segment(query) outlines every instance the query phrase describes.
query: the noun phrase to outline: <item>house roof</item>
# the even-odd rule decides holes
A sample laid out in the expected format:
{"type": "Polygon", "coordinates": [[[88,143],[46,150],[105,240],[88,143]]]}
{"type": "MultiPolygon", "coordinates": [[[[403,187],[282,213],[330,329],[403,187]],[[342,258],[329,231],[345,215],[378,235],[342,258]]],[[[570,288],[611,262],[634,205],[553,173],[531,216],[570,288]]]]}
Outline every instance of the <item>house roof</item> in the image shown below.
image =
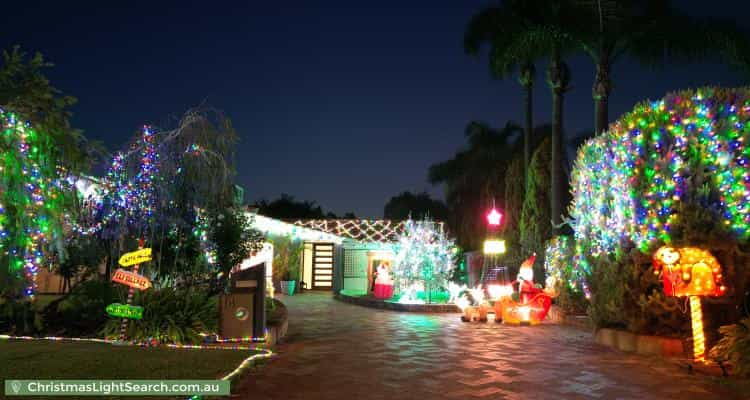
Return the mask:
{"type": "Polygon", "coordinates": [[[294,225],[332,234],[337,236],[362,242],[394,242],[398,240],[399,235],[403,230],[405,221],[377,220],[353,219],[313,219],[311,220],[298,220],[293,222],[294,225]]]}

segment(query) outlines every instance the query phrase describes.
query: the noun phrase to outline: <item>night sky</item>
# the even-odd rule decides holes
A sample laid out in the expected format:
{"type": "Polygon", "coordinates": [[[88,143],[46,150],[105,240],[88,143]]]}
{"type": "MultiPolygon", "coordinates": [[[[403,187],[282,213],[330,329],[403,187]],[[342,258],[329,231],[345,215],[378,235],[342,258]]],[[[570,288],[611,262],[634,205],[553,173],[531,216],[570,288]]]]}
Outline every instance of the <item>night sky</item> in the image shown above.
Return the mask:
{"type": "MultiPolygon", "coordinates": [[[[2,5],[0,45],[3,49],[18,44],[28,51],[40,51],[57,65],[48,74],[54,86],[78,98],[73,121],[89,138],[101,140],[112,150],[121,147],[139,125],[162,121],[204,101],[228,113],[241,137],[237,161],[240,184],[245,187],[248,202],[289,193],[301,199],[314,200],[335,213],[354,211],[358,216],[379,218],[387,198],[405,190],[427,190],[440,197],[443,189],[430,186],[426,178],[428,165],[448,158],[464,143],[463,130],[469,120],[482,120],[498,126],[509,120],[522,121],[522,92],[515,80],[493,81],[489,75],[486,58],[476,59],[465,55],[462,47],[463,30],[470,16],[488,3],[458,0],[432,1],[286,1],[280,2],[166,2],[96,2],[96,7],[82,2],[18,1],[2,5]]],[[[648,70],[626,60],[616,65],[609,117],[614,119],[642,99],[662,97],[667,91],[710,84],[734,86],[747,82],[729,68],[715,64],[671,65],[662,70],[648,70]]],[[[565,128],[569,135],[593,128],[591,86],[594,70],[588,59],[581,56],[569,59],[573,75],[573,88],[566,100],[565,128]]],[[[739,19],[748,12],[731,9],[742,1],[714,2],[710,10],[702,0],[678,1],[691,14],[739,19]]],[[[538,125],[550,120],[551,98],[542,78],[545,64],[540,62],[535,97],[535,120],[538,125]]]]}

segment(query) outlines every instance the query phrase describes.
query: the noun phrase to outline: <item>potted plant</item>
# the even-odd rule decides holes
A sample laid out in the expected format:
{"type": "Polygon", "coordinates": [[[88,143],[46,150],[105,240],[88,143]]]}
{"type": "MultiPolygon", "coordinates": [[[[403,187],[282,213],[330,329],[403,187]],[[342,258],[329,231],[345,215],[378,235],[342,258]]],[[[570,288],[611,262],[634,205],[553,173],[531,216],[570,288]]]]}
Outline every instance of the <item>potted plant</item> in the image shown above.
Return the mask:
{"type": "Polygon", "coordinates": [[[281,288],[281,292],[290,296],[294,294],[295,289],[296,285],[296,281],[292,275],[292,271],[288,269],[284,274],[283,278],[280,282],[281,288]]]}

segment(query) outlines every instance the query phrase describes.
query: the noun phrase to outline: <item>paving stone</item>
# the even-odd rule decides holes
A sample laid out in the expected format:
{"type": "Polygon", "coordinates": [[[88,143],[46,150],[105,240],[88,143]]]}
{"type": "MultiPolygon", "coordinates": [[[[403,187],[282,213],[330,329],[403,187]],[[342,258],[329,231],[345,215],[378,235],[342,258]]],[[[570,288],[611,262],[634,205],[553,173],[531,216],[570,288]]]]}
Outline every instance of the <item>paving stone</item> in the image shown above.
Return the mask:
{"type": "Polygon", "coordinates": [[[595,344],[591,334],[578,328],[549,324],[525,328],[492,323],[461,323],[457,314],[419,314],[367,308],[334,300],[330,294],[309,292],[289,297],[279,297],[289,308],[289,336],[276,350],[277,355],[263,367],[249,373],[239,385],[237,398],[259,400],[321,400],[326,399],[389,400],[412,399],[446,400],[475,398],[516,400],[541,399],[668,399],[693,400],[715,399],[730,400],[743,398],[707,377],[689,374],[684,370],[662,360],[618,352],[595,344]]]}

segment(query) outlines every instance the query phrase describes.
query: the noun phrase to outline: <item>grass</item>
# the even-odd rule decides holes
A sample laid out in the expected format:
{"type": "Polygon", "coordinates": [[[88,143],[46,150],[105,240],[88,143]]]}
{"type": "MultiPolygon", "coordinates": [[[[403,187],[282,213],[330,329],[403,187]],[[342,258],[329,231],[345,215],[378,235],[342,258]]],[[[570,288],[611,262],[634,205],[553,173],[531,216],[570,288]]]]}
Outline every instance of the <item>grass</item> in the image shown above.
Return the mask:
{"type": "Polygon", "coordinates": [[[0,376],[4,379],[219,379],[235,369],[243,360],[254,353],[250,351],[210,349],[204,350],[158,348],[144,348],[132,346],[117,346],[101,343],[3,340],[0,343],[0,376]]]}

